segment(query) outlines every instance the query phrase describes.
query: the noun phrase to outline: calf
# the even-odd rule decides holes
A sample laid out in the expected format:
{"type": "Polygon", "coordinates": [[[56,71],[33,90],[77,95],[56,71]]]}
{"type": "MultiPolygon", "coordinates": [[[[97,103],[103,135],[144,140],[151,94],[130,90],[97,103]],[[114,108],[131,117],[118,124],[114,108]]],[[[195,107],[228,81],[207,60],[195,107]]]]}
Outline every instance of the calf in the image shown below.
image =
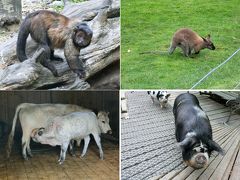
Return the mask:
{"type": "Polygon", "coordinates": [[[170,95],[171,94],[167,93],[167,91],[147,91],[147,92],[150,96],[152,100],[152,103],[157,102],[155,101],[159,102],[161,108],[165,108],[167,104],[168,100],[168,99],[170,95]]]}
{"type": "MultiPolygon", "coordinates": [[[[109,116],[108,118],[109,112],[99,111],[97,115],[98,120],[107,125],[109,125],[109,116]]],[[[84,139],[84,147],[82,152],[81,157],[85,157],[84,156],[86,153],[88,145],[90,140],[90,136],[86,136],[84,139]]],[[[74,156],[75,156],[75,153],[73,148],[74,144],[74,139],[70,141],[70,154],[74,156]]],[[[77,142],[77,144],[79,147],[82,139],[80,138],[79,139],[75,139],[77,142]]],[[[106,128],[110,129],[107,133],[112,134],[112,133],[110,126],[106,128]]]]}
{"type": "Polygon", "coordinates": [[[208,117],[205,113],[200,106],[197,97],[189,93],[185,93],[179,95],[175,100],[173,109],[173,113],[175,118],[175,133],[177,141],[181,147],[183,159],[187,165],[192,167],[196,169],[202,168],[207,166],[209,162],[209,158],[211,154],[214,150],[222,154],[223,156],[223,151],[221,147],[217,143],[213,141],[212,136],[212,129],[208,117]]]}
{"type": "Polygon", "coordinates": [[[22,137],[22,154],[24,159],[26,160],[28,159],[27,154],[27,152],[30,157],[32,157],[32,155],[30,147],[30,136],[33,129],[43,127],[47,125],[50,119],[54,117],[64,115],[73,112],[91,111],[91,110],[84,108],[80,106],[69,104],[37,104],[27,103],[23,103],[19,105],[18,105],[16,109],[15,115],[13,120],[12,129],[9,135],[6,152],[7,154],[7,158],[11,157],[10,156],[13,140],[17,119],[19,119],[22,129],[23,134],[22,137]]]}
{"type": "Polygon", "coordinates": [[[65,115],[53,118],[51,122],[45,127],[42,127],[33,131],[31,135],[32,139],[36,142],[39,142],[43,144],[48,144],[52,146],[61,145],[61,150],[60,157],[58,161],[61,165],[64,162],[66,154],[67,149],[71,139],[77,140],[85,138],[84,139],[87,144],[83,149],[87,148],[90,139],[88,135],[92,134],[94,138],[99,149],[100,154],[100,158],[103,159],[103,153],[100,140],[100,133],[106,133],[111,130],[110,125],[109,127],[109,122],[104,121],[103,122],[101,118],[97,118],[93,112],[76,112],[65,115]],[[88,139],[88,141],[85,140],[88,139]]]}

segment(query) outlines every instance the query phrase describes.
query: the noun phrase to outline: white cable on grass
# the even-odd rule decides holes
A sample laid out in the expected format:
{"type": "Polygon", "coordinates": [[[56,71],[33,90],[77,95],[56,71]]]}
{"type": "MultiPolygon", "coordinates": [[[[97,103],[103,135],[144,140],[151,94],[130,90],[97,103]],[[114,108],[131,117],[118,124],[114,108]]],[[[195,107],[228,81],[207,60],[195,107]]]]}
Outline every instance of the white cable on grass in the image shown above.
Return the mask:
{"type": "Polygon", "coordinates": [[[194,89],[198,84],[199,84],[211,74],[215,71],[220,67],[226,63],[236,54],[240,51],[240,48],[234,52],[229,58],[220,64],[216,67],[214,68],[209,72],[201,79],[193,86],[192,86],[190,90],[194,89]]]}

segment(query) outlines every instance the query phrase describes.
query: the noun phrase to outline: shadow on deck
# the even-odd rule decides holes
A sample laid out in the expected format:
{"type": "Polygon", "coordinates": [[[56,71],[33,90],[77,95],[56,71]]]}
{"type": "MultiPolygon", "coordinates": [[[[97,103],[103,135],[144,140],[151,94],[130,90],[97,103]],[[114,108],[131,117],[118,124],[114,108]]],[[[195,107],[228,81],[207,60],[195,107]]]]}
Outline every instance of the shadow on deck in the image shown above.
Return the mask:
{"type": "Polygon", "coordinates": [[[210,163],[207,168],[198,170],[188,167],[183,163],[180,149],[177,148],[174,132],[175,131],[173,114],[172,113],[172,107],[175,97],[181,92],[172,92],[169,101],[169,106],[165,109],[160,109],[159,105],[152,103],[150,98],[146,92],[129,92],[126,94],[127,98],[128,111],[129,119],[122,119],[121,124],[122,132],[121,147],[121,169],[122,179],[190,179],[237,179],[239,176],[239,163],[240,159],[239,150],[240,115],[232,115],[230,120],[227,126],[222,123],[229,117],[229,108],[214,101],[205,96],[195,92],[200,102],[200,104],[209,117],[213,131],[213,139],[225,150],[226,154],[223,156],[214,153],[210,159],[210,163]]]}

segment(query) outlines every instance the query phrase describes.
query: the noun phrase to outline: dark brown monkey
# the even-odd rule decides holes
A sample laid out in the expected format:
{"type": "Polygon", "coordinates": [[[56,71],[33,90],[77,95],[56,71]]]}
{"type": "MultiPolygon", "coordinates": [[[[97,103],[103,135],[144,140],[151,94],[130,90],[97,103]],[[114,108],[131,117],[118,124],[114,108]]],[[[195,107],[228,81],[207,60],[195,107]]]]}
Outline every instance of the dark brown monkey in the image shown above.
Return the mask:
{"type": "Polygon", "coordinates": [[[25,51],[26,47],[26,40],[29,34],[31,35],[32,39],[39,43],[41,47],[45,49],[45,53],[43,57],[40,61],[41,64],[47,68],[52,71],[55,76],[59,76],[55,67],[50,60],[59,60],[62,58],[54,57],[54,49],[64,49],[64,54],[69,66],[71,70],[78,74],[80,78],[85,77],[85,71],[83,66],[83,62],[79,58],[80,49],[85,47],[89,45],[91,41],[92,37],[92,32],[88,25],[66,17],[58,13],[44,10],[40,10],[32,13],[28,15],[22,23],[19,31],[17,43],[17,56],[21,62],[27,59],[25,51]]]}

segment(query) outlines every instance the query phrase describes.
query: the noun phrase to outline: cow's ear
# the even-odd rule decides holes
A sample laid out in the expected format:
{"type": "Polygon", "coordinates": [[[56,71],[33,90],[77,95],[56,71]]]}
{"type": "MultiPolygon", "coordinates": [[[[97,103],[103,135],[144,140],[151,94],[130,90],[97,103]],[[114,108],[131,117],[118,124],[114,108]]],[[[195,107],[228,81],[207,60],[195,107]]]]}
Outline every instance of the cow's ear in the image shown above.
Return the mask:
{"type": "Polygon", "coordinates": [[[107,115],[111,114],[109,113],[111,112],[107,112],[107,115]]]}
{"type": "Polygon", "coordinates": [[[211,140],[209,140],[208,143],[209,147],[214,150],[218,152],[222,155],[226,154],[225,153],[223,149],[215,142],[211,140]]]}
{"type": "Polygon", "coordinates": [[[101,113],[99,112],[101,112],[100,110],[97,114],[98,119],[101,113]]]}

